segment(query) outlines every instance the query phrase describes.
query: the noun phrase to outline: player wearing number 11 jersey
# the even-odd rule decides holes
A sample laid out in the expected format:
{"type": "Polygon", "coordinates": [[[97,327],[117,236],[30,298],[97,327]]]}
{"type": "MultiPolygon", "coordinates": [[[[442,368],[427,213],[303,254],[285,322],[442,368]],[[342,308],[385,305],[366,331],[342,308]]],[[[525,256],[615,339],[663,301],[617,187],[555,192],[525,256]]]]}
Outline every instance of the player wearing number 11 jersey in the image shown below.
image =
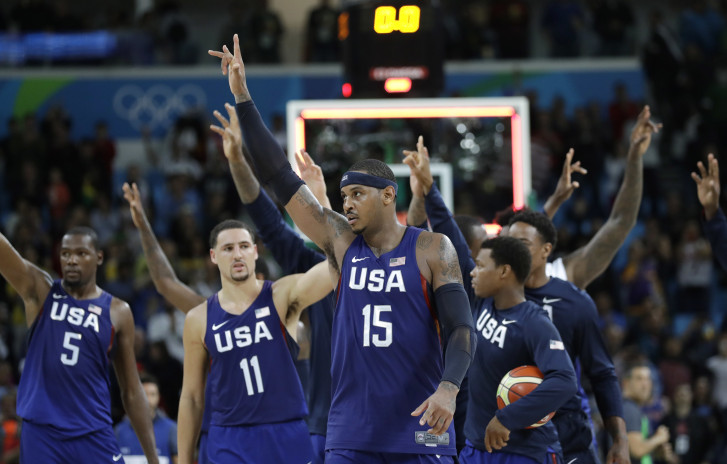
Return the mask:
{"type": "Polygon", "coordinates": [[[332,288],[326,262],[315,266],[306,273],[286,276],[273,283],[255,279],[255,262],[257,255],[253,231],[241,221],[227,220],[217,225],[210,234],[210,257],[220,270],[222,290],[187,313],[184,330],[184,374],[178,421],[179,464],[194,463],[194,450],[200,428],[204,403],[205,382],[209,382],[207,404],[211,412],[207,458],[210,464],[242,463],[308,463],[312,457],[312,447],[308,429],[303,419],[307,413],[302,387],[291,356],[297,347],[294,338],[301,310],[330,293],[332,288]]]}
{"type": "Polygon", "coordinates": [[[96,272],[103,259],[94,230],[79,226],[68,231],[62,238],[60,256],[63,278],[54,282],[47,273],[26,260],[0,234],[0,273],[23,298],[29,332],[27,356],[18,391],[17,410],[23,421],[20,456],[20,463],[124,462],[112,429],[108,368],[111,359],[118,379],[126,412],[135,429],[149,463],[157,463],[151,415],[139,379],[133,350],[134,330],[133,316],[128,304],[108,294],[96,285],[96,272]]]}

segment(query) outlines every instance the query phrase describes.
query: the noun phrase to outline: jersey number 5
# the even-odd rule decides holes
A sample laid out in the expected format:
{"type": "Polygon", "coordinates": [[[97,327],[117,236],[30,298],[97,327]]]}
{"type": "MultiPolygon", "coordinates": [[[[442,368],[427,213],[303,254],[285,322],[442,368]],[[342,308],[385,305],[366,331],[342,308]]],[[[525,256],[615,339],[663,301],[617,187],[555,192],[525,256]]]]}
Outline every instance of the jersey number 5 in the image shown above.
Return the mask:
{"type": "Polygon", "coordinates": [[[375,347],[387,347],[391,345],[392,341],[392,322],[381,320],[381,312],[392,312],[391,306],[387,305],[373,305],[373,322],[371,312],[371,305],[366,305],[362,311],[364,318],[363,343],[363,347],[369,347],[372,342],[375,347]],[[380,333],[371,334],[372,327],[383,329],[383,339],[380,333]]]}
{"type": "Polygon", "coordinates": [[[60,357],[62,363],[66,365],[71,366],[75,365],[78,361],[79,351],[80,351],[79,347],[73,344],[73,341],[80,340],[82,339],[82,335],[79,333],[69,332],[65,332],[64,337],[63,348],[69,351],[70,355],[67,353],[62,353],[60,357]]]}

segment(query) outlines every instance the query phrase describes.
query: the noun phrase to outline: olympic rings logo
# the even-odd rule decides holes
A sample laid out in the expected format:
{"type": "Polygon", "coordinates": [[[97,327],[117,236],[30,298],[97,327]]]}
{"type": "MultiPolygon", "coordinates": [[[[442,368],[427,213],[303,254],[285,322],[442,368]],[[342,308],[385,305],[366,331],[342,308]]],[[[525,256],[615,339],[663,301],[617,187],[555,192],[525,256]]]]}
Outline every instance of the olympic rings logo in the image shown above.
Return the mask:
{"type": "Polygon", "coordinates": [[[151,130],[158,128],[167,129],[181,115],[190,108],[205,107],[207,102],[205,92],[198,85],[186,84],[181,86],[175,90],[168,85],[156,84],[145,90],[136,85],[125,85],[118,89],[113,99],[113,109],[119,117],[128,121],[137,130],[147,127],[151,130]]]}

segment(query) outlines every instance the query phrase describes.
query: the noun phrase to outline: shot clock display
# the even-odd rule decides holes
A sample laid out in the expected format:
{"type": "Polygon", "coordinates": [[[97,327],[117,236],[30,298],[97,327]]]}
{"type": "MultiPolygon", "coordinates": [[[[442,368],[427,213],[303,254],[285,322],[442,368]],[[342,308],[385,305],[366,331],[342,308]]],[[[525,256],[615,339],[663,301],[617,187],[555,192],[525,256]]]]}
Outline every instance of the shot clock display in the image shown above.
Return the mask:
{"type": "Polygon", "coordinates": [[[437,97],[443,88],[443,48],[441,28],[437,8],[433,6],[431,0],[420,1],[412,0],[392,0],[388,1],[366,1],[357,3],[346,8],[339,17],[339,38],[342,42],[344,62],[344,97],[369,98],[397,96],[418,97],[437,97]]]}

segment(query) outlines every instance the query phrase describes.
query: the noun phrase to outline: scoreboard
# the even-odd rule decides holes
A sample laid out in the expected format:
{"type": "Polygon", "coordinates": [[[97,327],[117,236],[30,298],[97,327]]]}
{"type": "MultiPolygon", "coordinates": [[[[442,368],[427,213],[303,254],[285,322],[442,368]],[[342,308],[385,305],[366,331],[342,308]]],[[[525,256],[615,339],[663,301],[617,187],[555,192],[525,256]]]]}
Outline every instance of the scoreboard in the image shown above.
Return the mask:
{"type": "Polygon", "coordinates": [[[439,9],[432,5],[432,0],[391,0],[387,1],[367,1],[356,3],[345,8],[339,17],[339,39],[342,43],[345,83],[342,91],[344,97],[375,98],[396,96],[419,97],[437,97],[443,89],[444,74],[443,69],[444,53],[443,34],[439,9]]]}

